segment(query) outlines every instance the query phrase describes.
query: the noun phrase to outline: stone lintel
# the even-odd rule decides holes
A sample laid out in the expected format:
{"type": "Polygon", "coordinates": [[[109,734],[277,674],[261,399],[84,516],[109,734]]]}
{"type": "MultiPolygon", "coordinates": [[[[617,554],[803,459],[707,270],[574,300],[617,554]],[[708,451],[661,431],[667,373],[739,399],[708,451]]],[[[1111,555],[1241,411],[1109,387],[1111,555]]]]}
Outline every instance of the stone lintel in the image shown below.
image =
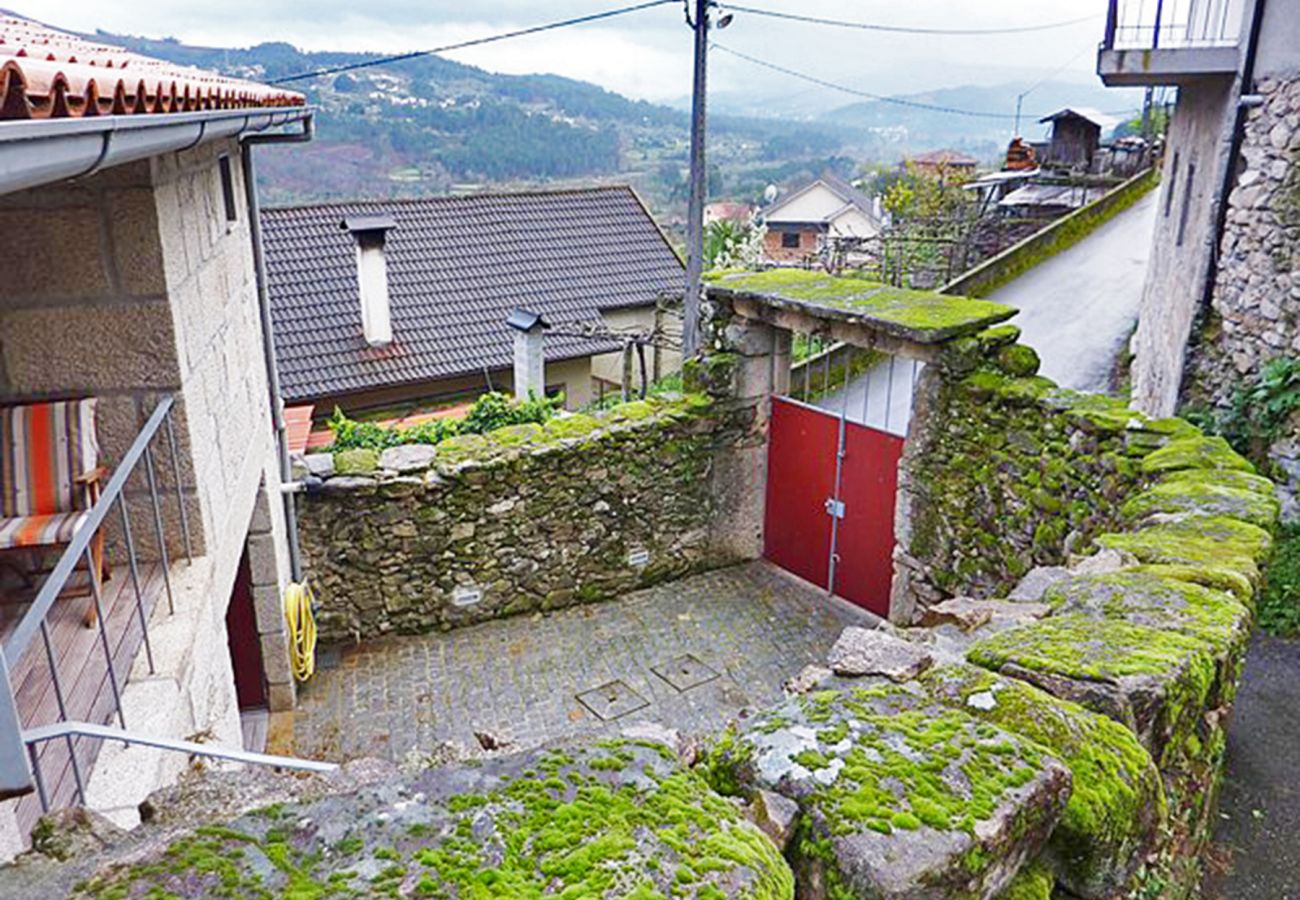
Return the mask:
{"type": "MultiPolygon", "coordinates": [[[[806,270],[785,269],[754,273],[723,274],[708,284],[708,293],[730,300],[740,314],[747,315],[742,306],[753,312],[760,308],[782,312],[789,327],[814,333],[848,329],[854,343],[884,349],[884,339],[892,339],[906,345],[935,345],[1009,319],[1016,314],[1016,309],[994,302],[893,287],[857,277],[837,276],[806,270]]],[[[774,321],[766,315],[758,316],[765,321],[774,321]]]]}
{"type": "Polygon", "coordinates": [[[784,309],[767,304],[763,300],[747,297],[736,297],[732,302],[736,313],[744,318],[765,323],[785,331],[819,335],[860,348],[880,351],[891,355],[928,362],[938,359],[942,354],[942,345],[924,344],[898,338],[859,324],[826,319],[798,310],[784,309]]]}

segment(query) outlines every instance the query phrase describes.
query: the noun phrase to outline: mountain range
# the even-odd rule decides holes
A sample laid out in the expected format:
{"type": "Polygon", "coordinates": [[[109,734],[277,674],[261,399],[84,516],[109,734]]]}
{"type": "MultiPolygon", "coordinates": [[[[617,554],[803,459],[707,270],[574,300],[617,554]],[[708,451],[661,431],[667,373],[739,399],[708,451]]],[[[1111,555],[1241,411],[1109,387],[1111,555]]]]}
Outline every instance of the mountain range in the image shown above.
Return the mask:
{"type": "MultiPolygon", "coordinates": [[[[504,75],[432,55],[290,82],[318,108],[316,141],[267,151],[258,157],[267,203],[279,204],[345,197],[400,196],[546,184],[628,182],[636,186],[661,218],[671,222],[681,217],[687,193],[688,114],[684,110],[623,97],[593,84],[553,75],[504,75]]],[[[1010,120],[953,115],[871,100],[808,116],[727,115],[725,103],[716,103],[710,118],[710,191],[713,195],[755,200],[767,185],[809,178],[828,170],[851,177],[867,164],[895,162],[909,152],[951,145],[993,162],[1012,131],[1010,120]]],[[[373,63],[376,54],[341,52],[304,52],[285,42],[265,43],[246,48],[198,47],[179,42],[99,32],[94,37],[144,54],[267,83],[316,70],[373,63]]],[[[1016,84],[993,87],[955,87],[906,99],[970,110],[1014,111],[1016,84]]],[[[1068,104],[1124,106],[1126,101],[1099,87],[1047,81],[1033,92],[1035,112],[1068,104]]]]}

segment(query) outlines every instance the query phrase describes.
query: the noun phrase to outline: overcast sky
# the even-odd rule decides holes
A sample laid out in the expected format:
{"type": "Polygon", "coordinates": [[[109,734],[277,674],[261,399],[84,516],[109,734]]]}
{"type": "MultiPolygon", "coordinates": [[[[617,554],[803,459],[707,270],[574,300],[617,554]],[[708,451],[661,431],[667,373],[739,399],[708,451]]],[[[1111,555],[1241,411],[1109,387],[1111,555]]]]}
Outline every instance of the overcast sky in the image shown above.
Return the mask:
{"type": "MultiPolygon", "coordinates": [[[[1049,31],[1005,36],[916,36],[855,31],[771,20],[737,12],[732,26],[717,36],[721,43],[785,66],[877,93],[905,93],[962,83],[1032,82],[1051,74],[1069,81],[1093,78],[1093,51],[1102,35],[1105,0],[977,0],[913,0],[903,3],[868,0],[751,0],[752,7],[887,24],[958,28],[987,28],[1030,25],[1089,17],[1087,22],[1049,31]]],[[[140,34],[211,46],[245,46],[265,41],[286,41],[303,48],[398,52],[428,47],[629,4],[632,0],[485,0],[453,3],[441,0],[227,0],[215,5],[177,0],[0,0],[20,13],[66,29],[140,34]]],[[[657,101],[678,99],[689,93],[690,36],[676,3],[593,24],[570,28],[449,54],[457,60],[501,72],[550,72],[594,82],[630,96],[657,101]]],[[[827,92],[716,52],[712,60],[711,87],[720,92],[786,99],[827,92]]],[[[839,95],[829,106],[847,102],[839,95]]]]}

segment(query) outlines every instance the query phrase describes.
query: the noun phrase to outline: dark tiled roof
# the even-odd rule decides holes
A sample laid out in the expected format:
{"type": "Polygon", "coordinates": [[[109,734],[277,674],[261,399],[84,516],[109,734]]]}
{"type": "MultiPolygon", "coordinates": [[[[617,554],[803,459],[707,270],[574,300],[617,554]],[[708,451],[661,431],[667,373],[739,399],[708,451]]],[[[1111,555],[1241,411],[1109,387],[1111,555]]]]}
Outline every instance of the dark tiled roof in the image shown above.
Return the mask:
{"type": "Polygon", "coordinates": [[[181,66],[93,41],[0,11],[0,119],[64,118],[84,116],[184,112],[235,108],[303,106],[303,94],[228,77],[193,67],[181,66]]]}
{"type": "MultiPolygon", "coordinates": [[[[651,305],[661,293],[682,291],[683,266],[632,189],[615,187],[515,194],[340,203],[264,210],[264,231],[277,360],[285,399],[295,401],[458,376],[512,365],[512,334],[504,324],[510,309],[519,306],[538,311],[551,323],[597,320],[599,310],[651,305]],[[387,348],[370,348],[363,337],[358,295],[354,238],[339,226],[345,217],[389,215],[398,223],[387,234],[386,245],[394,341],[387,348]]],[[[610,340],[546,335],[547,360],[560,360],[618,349],[610,340]]]]}

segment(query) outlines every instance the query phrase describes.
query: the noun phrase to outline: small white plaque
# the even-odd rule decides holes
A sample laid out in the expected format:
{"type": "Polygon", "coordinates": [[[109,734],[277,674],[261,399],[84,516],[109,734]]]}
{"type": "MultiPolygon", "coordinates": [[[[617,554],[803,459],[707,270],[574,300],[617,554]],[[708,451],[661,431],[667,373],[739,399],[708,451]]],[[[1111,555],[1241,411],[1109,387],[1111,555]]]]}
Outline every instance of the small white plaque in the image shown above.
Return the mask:
{"type": "Polygon", "coordinates": [[[470,585],[459,585],[453,590],[451,600],[453,605],[457,607],[466,607],[478,604],[482,599],[482,590],[476,586],[470,585]]]}
{"type": "Polygon", "coordinates": [[[634,548],[629,551],[627,559],[629,565],[635,568],[642,568],[649,564],[650,558],[650,552],[644,548],[634,548]]]}

